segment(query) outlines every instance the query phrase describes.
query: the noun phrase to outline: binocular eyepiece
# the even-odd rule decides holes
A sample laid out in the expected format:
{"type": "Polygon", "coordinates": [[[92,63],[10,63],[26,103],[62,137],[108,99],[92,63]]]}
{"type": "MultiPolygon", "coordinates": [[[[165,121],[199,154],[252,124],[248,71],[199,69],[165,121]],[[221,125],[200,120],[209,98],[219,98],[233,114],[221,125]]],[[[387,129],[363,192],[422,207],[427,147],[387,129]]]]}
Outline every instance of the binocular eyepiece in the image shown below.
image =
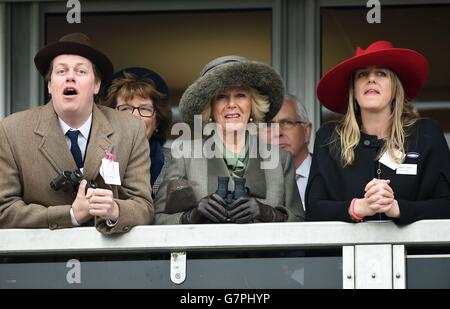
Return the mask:
{"type": "Polygon", "coordinates": [[[226,204],[225,208],[228,210],[232,209],[231,205],[239,198],[249,196],[247,188],[245,186],[246,178],[234,177],[235,187],[234,191],[228,191],[229,177],[218,176],[218,187],[216,193],[224,200],[226,204]]]}
{"type": "MultiPolygon", "coordinates": [[[[54,178],[50,183],[51,188],[56,191],[59,191],[61,188],[64,192],[68,192],[70,188],[73,192],[77,192],[79,185],[82,180],[84,176],[81,170],[78,169],[74,171],[65,171],[61,174],[54,178]]],[[[88,182],[87,188],[97,188],[97,185],[95,181],[92,180],[88,182]]]]}

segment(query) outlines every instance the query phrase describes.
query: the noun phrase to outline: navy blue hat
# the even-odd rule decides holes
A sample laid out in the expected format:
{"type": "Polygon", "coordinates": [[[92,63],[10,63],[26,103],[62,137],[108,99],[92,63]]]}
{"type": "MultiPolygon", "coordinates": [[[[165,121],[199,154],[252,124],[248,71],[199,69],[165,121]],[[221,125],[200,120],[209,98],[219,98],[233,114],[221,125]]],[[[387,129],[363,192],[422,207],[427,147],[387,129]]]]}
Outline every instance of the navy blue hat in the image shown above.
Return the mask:
{"type": "Polygon", "coordinates": [[[168,100],[169,94],[169,90],[167,85],[164,79],[157,73],[149,69],[142,67],[128,67],[130,68],[125,68],[115,73],[109,81],[102,87],[101,96],[104,100],[106,98],[108,89],[111,85],[114,80],[116,79],[125,77],[125,73],[133,74],[139,78],[144,79],[150,80],[153,84],[156,90],[161,94],[165,95],[165,100],[168,100]]]}

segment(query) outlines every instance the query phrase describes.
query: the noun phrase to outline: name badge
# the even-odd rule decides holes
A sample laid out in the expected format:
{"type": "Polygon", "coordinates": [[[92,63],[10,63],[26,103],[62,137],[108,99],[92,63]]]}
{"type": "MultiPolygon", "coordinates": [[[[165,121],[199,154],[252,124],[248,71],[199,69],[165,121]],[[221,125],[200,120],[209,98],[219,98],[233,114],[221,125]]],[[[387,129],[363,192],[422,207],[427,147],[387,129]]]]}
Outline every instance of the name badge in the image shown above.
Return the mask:
{"type": "Polygon", "coordinates": [[[397,167],[396,174],[403,175],[417,175],[417,164],[402,164],[397,167]]]}
{"type": "Polygon", "coordinates": [[[103,157],[102,162],[100,169],[100,174],[103,178],[106,184],[117,185],[121,185],[120,175],[119,170],[119,163],[115,161],[107,159],[108,158],[104,158],[103,157]]]}
{"type": "MultiPolygon", "coordinates": [[[[379,161],[379,162],[393,170],[396,170],[401,164],[396,162],[390,155],[388,151],[386,151],[382,156],[379,161]]],[[[403,162],[405,155],[401,152],[399,150],[395,150],[395,156],[401,158],[402,163],[403,162]]]]}

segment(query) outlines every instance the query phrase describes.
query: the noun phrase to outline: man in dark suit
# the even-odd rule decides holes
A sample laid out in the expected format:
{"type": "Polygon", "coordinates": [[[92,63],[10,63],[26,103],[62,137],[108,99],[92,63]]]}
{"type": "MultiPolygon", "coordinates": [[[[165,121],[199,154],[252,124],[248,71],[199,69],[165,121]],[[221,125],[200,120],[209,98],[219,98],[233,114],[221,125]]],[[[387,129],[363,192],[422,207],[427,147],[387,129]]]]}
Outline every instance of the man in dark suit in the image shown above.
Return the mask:
{"type": "Polygon", "coordinates": [[[88,37],[80,32],[63,36],[58,42],[47,45],[36,54],[35,63],[38,70],[46,79],[51,100],[46,105],[11,115],[0,122],[0,228],[48,228],[53,229],[94,224],[100,232],[106,234],[127,232],[132,226],[151,223],[153,216],[153,208],[150,191],[149,152],[144,123],[131,115],[96,105],[93,98],[99,93],[101,83],[112,75],[113,65],[106,56],[92,46],[88,37]],[[49,183],[66,171],[80,170],[85,175],[78,188],[74,185],[74,190],[53,190],[49,183]],[[86,189],[87,180],[95,180],[97,187],[86,189]]]}

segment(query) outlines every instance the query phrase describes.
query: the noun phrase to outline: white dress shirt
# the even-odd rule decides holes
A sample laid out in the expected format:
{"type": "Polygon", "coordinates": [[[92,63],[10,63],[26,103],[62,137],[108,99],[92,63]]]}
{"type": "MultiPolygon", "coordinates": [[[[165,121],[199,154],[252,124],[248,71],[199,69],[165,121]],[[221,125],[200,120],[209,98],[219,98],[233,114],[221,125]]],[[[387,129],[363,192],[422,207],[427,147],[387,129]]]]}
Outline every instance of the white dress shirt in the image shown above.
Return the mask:
{"type": "MultiPolygon", "coordinates": [[[[59,123],[63,132],[67,144],[70,149],[71,143],[69,137],[65,135],[69,130],[78,130],[81,132],[78,136],[78,143],[82,156],[83,161],[84,161],[88,140],[91,128],[92,120],[92,112],[88,119],[81,127],[77,128],[72,128],[67,124],[58,116],[59,123]]],[[[70,210],[71,221],[73,226],[77,226],[81,225],[76,221],[72,207],[70,210]]],[[[82,167],[80,171],[83,171],[82,167]]]]}
{"type": "Polygon", "coordinates": [[[299,192],[301,197],[302,203],[304,209],[305,211],[305,193],[309,174],[312,161],[312,155],[308,153],[307,157],[305,159],[301,164],[296,170],[296,180],[299,192]]]}
{"type": "Polygon", "coordinates": [[[66,140],[66,142],[69,148],[71,147],[71,143],[69,137],[65,135],[69,130],[78,130],[81,132],[78,136],[78,144],[81,151],[83,161],[85,156],[85,155],[89,136],[91,128],[92,120],[92,112],[89,117],[85,123],[81,126],[78,128],[72,128],[67,124],[59,117],[58,118],[61,127],[66,140]]]}

